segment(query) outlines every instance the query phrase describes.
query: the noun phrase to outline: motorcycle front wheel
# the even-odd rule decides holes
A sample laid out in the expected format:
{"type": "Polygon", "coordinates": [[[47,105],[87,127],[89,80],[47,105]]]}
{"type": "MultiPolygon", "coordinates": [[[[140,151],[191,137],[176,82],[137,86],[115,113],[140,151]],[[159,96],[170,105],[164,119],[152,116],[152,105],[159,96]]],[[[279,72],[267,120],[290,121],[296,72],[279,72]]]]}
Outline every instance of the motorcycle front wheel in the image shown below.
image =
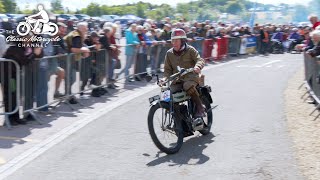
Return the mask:
{"type": "Polygon", "coordinates": [[[170,107],[169,103],[164,102],[160,102],[150,108],[148,116],[148,126],[149,132],[153,141],[158,148],[163,152],[167,153],[168,154],[172,154],[177,153],[180,149],[183,143],[183,132],[182,128],[181,121],[176,119],[175,117],[170,114],[170,107]]]}

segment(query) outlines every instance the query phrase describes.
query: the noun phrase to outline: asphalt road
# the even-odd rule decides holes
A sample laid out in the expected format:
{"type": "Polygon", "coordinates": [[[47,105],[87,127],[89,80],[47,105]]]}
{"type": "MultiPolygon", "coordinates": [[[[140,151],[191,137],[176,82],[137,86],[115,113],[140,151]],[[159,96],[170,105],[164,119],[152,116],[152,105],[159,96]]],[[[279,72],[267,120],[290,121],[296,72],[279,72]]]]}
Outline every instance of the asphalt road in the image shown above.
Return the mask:
{"type": "Polygon", "coordinates": [[[25,166],[19,169],[6,179],[13,180],[56,180],[61,179],[124,180],[182,179],[223,180],[260,180],[271,179],[298,180],[303,179],[296,166],[296,162],[293,156],[292,143],[288,135],[286,125],[283,94],[288,80],[297,70],[303,66],[302,55],[271,55],[267,57],[255,56],[229,64],[209,66],[205,72],[206,78],[206,84],[212,85],[214,103],[219,105],[214,114],[213,133],[206,136],[196,135],[186,139],[179,153],[172,155],[161,154],[153,143],[149,135],[147,127],[147,115],[149,108],[148,98],[158,93],[158,89],[128,102],[94,121],[70,136],[60,143],[53,147],[25,166]]]}

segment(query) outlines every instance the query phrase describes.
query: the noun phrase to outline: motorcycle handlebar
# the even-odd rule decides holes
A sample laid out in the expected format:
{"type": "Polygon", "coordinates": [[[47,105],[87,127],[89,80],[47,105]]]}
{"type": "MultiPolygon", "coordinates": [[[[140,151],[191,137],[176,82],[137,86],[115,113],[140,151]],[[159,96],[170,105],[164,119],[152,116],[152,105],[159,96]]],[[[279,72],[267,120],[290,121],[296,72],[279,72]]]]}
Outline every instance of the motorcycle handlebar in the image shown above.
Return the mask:
{"type": "MultiPolygon", "coordinates": [[[[181,69],[180,72],[174,74],[169,77],[168,80],[165,81],[161,83],[162,84],[166,84],[170,81],[176,80],[177,78],[185,75],[189,73],[194,72],[194,68],[190,68],[188,69],[181,69]]],[[[160,85],[160,84],[159,82],[158,85],[160,85]]]]}

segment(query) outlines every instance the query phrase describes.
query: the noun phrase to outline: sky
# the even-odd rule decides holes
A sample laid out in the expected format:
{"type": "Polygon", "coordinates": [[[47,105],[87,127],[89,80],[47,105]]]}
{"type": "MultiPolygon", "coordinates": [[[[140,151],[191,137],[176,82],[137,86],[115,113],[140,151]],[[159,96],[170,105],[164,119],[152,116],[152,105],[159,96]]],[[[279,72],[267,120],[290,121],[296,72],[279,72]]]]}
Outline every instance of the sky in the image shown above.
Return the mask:
{"type": "MultiPolygon", "coordinates": [[[[197,1],[195,0],[62,0],[62,3],[64,7],[68,7],[70,10],[74,10],[83,8],[85,7],[92,2],[94,2],[103,5],[103,4],[112,5],[118,5],[122,4],[133,3],[141,1],[145,2],[149,2],[153,4],[161,4],[163,3],[168,4],[172,6],[176,6],[179,3],[183,3],[193,1],[197,1]]],[[[28,2],[30,7],[34,6],[34,7],[39,3],[43,3],[46,7],[50,6],[50,4],[51,0],[16,0],[16,1],[18,5],[23,10],[28,2]]],[[[276,5],[282,3],[293,4],[300,3],[298,4],[307,3],[311,1],[312,0],[302,0],[304,1],[298,0],[257,0],[256,1],[260,3],[269,4],[274,4],[276,5]]],[[[251,0],[249,0],[254,2],[255,0],[251,0]]]]}

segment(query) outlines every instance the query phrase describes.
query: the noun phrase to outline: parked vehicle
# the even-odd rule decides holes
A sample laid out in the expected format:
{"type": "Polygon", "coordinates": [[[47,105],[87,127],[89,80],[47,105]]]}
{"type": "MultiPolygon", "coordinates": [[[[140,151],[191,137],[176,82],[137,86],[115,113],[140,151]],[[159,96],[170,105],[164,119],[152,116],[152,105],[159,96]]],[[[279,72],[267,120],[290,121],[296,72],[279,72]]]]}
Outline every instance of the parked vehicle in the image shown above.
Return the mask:
{"type": "Polygon", "coordinates": [[[91,18],[89,15],[83,14],[76,14],[74,16],[76,17],[81,21],[85,20],[83,21],[88,20],[91,18]]]}
{"type": "Polygon", "coordinates": [[[101,18],[106,22],[114,22],[114,19],[116,19],[120,17],[116,15],[102,15],[101,18]]]}
{"type": "Polygon", "coordinates": [[[69,21],[69,20],[78,21],[79,20],[76,16],[68,14],[61,14],[57,16],[64,19],[65,19],[69,21]]]}

